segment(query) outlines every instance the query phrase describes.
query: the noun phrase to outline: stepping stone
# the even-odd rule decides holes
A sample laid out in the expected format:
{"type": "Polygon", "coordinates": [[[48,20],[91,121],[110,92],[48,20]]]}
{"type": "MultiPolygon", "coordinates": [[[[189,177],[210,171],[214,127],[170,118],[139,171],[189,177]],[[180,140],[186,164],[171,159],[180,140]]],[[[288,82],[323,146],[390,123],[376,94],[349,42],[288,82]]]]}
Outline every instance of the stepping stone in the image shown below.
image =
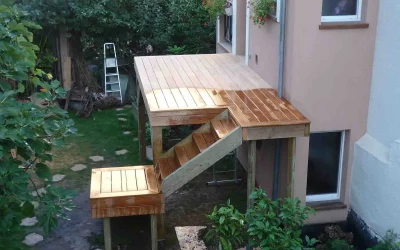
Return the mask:
{"type": "Polygon", "coordinates": [[[90,156],[89,158],[93,161],[95,162],[104,161],[104,157],[102,156],[90,156]]]}
{"type": "Polygon", "coordinates": [[[126,118],[118,118],[118,120],[126,122],[124,121],[128,121],[127,120],[126,118]]]}
{"type": "Polygon", "coordinates": [[[203,226],[187,226],[185,227],[175,227],[176,235],[177,238],[180,246],[180,249],[207,249],[204,242],[199,237],[199,231],[204,229],[207,227],[203,226]]]}
{"type": "Polygon", "coordinates": [[[139,138],[135,137],[134,136],[133,141],[138,141],[138,139],[139,138]]]}
{"type": "Polygon", "coordinates": [[[132,105],[125,105],[124,108],[128,109],[132,107],[132,105]]]}
{"type": "Polygon", "coordinates": [[[43,194],[47,193],[46,192],[45,188],[39,188],[39,190],[38,188],[36,192],[36,190],[32,191],[32,196],[36,197],[38,194],[39,192],[39,195],[43,194]]]}
{"type": "Polygon", "coordinates": [[[123,155],[129,152],[127,151],[129,150],[123,149],[122,150],[116,151],[115,150],[116,155],[123,155]]]}
{"type": "Polygon", "coordinates": [[[131,131],[127,131],[123,132],[124,135],[128,135],[131,134],[131,131]]]}
{"type": "Polygon", "coordinates": [[[22,221],[20,225],[23,226],[32,226],[38,223],[38,221],[36,217],[26,217],[28,218],[24,218],[22,221]]]}
{"type": "Polygon", "coordinates": [[[118,113],[117,116],[127,116],[127,114],[123,113],[118,113]]]}
{"type": "Polygon", "coordinates": [[[31,203],[34,207],[34,209],[37,209],[39,206],[39,202],[33,201],[31,203]]]}
{"type": "Polygon", "coordinates": [[[57,174],[55,175],[53,175],[52,181],[55,182],[57,182],[63,180],[65,177],[65,175],[57,174]]]}
{"type": "Polygon", "coordinates": [[[70,169],[75,172],[80,171],[87,168],[87,166],[83,164],[76,164],[70,169]]]}
{"type": "Polygon", "coordinates": [[[117,108],[116,111],[122,111],[124,109],[122,108],[117,108]]]}
{"type": "Polygon", "coordinates": [[[30,233],[32,234],[27,235],[24,240],[23,243],[28,246],[33,246],[38,243],[42,241],[43,241],[43,236],[35,233],[30,233]]]}

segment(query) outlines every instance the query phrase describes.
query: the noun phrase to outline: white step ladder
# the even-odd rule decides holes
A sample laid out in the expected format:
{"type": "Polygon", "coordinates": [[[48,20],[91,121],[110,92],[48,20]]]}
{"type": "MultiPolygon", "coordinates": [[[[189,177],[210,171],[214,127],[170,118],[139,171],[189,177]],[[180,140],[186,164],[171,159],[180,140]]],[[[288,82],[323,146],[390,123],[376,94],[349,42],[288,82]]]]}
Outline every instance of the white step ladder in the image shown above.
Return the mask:
{"type": "Polygon", "coordinates": [[[104,46],[104,59],[105,89],[105,96],[112,95],[116,97],[121,101],[121,104],[123,102],[121,88],[119,72],[118,66],[118,62],[116,54],[115,44],[113,43],[105,43],[104,46]]]}

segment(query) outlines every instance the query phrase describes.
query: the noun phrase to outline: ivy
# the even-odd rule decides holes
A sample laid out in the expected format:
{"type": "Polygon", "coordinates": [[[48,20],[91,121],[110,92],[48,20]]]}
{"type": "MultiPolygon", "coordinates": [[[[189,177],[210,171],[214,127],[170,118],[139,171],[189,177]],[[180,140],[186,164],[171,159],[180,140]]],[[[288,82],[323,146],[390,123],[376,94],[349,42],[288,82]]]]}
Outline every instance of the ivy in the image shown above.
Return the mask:
{"type": "Polygon", "coordinates": [[[21,11],[12,1],[2,0],[0,6],[0,160],[0,246],[5,249],[24,249],[22,242],[24,235],[24,231],[20,225],[22,218],[37,216],[45,233],[49,233],[57,224],[58,218],[65,218],[65,211],[73,208],[72,200],[73,192],[52,186],[52,175],[47,163],[52,160],[51,150],[54,145],[59,145],[66,136],[75,133],[72,120],[68,118],[68,114],[56,105],[57,98],[65,94],[58,81],[45,82],[52,76],[36,68],[36,54],[38,47],[32,43],[33,39],[32,29],[41,29],[38,25],[28,20],[27,12],[21,11]],[[44,107],[39,107],[31,102],[18,100],[17,96],[25,91],[23,82],[30,81],[36,86],[41,86],[45,91],[36,95],[41,98],[48,104],[44,107]],[[44,192],[39,192],[37,188],[38,183],[44,186],[44,192]],[[34,209],[33,201],[39,202],[39,209],[34,209]]]}

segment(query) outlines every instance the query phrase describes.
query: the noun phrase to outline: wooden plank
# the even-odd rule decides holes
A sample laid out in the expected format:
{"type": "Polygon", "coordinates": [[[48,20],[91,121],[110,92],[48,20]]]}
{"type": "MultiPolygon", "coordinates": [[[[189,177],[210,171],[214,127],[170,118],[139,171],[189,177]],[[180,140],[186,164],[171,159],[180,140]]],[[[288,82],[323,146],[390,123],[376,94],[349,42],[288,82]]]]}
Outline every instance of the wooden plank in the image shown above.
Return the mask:
{"type": "Polygon", "coordinates": [[[242,101],[247,107],[257,118],[260,122],[266,122],[270,120],[267,114],[266,116],[256,104],[258,102],[253,102],[253,100],[246,95],[243,91],[236,91],[236,94],[242,101]]]}
{"type": "Polygon", "coordinates": [[[275,104],[281,111],[289,120],[296,120],[298,119],[291,111],[286,105],[286,103],[276,95],[272,92],[268,91],[268,89],[260,89],[261,92],[272,101],[275,103],[275,104]]]}
{"type": "Polygon", "coordinates": [[[224,137],[228,132],[224,127],[221,122],[220,120],[212,120],[211,123],[212,131],[215,136],[220,139],[224,137]]]}
{"type": "Polygon", "coordinates": [[[169,164],[168,159],[169,158],[160,158],[158,162],[161,173],[161,178],[163,179],[171,173],[169,164]]]}
{"type": "Polygon", "coordinates": [[[151,240],[152,250],[157,250],[158,248],[157,228],[157,215],[153,215],[155,214],[151,215],[150,214],[151,232],[151,240]]]}
{"type": "Polygon", "coordinates": [[[296,144],[296,138],[288,138],[288,161],[286,177],[287,177],[286,182],[286,197],[293,198],[294,198],[294,191],[295,171],[295,164],[296,144]]]}
{"type": "Polygon", "coordinates": [[[95,197],[99,195],[101,192],[101,184],[102,176],[101,171],[99,171],[96,169],[92,169],[91,177],[90,192],[90,199],[95,197]]]}
{"type": "Polygon", "coordinates": [[[136,178],[138,190],[148,190],[147,180],[146,179],[145,170],[141,169],[137,170],[136,171],[136,178]]]}
{"type": "Polygon", "coordinates": [[[198,154],[196,149],[195,146],[194,142],[192,140],[192,143],[189,143],[185,145],[184,146],[186,153],[190,161],[192,159],[198,154]]]}
{"type": "Polygon", "coordinates": [[[156,100],[159,108],[168,108],[169,106],[165,97],[157,80],[157,78],[154,73],[152,69],[152,67],[147,57],[142,57],[141,60],[142,62],[148,78],[149,83],[151,86],[156,100]]]}
{"type": "Polygon", "coordinates": [[[149,111],[152,110],[157,110],[159,107],[154,94],[153,91],[152,87],[149,80],[141,58],[139,57],[135,57],[134,62],[135,60],[135,64],[134,66],[139,87],[143,93],[143,97],[147,99],[146,100],[145,104],[149,111]]]}
{"type": "Polygon", "coordinates": [[[159,205],[145,205],[128,207],[99,209],[92,209],[91,212],[92,218],[96,219],[98,218],[102,218],[119,217],[126,216],[143,215],[156,214],[165,213],[165,207],[164,203],[159,205]]]}
{"type": "Polygon", "coordinates": [[[275,139],[281,138],[298,137],[302,137],[306,136],[308,125],[302,124],[298,125],[284,125],[286,126],[279,125],[275,126],[255,127],[249,127],[243,128],[243,140],[247,140],[251,141],[252,140],[275,139]]]}
{"type": "Polygon", "coordinates": [[[283,113],[275,103],[268,97],[263,94],[261,90],[257,89],[252,90],[252,91],[259,99],[262,103],[270,109],[277,118],[281,121],[289,120],[288,117],[283,114],[283,113]]]}
{"type": "Polygon", "coordinates": [[[146,205],[158,205],[165,204],[164,195],[159,193],[152,193],[154,194],[138,195],[132,194],[123,196],[113,197],[108,197],[92,199],[90,201],[90,205],[91,209],[98,209],[113,208],[126,207],[146,205]]]}
{"type": "Polygon", "coordinates": [[[112,250],[111,237],[111,231],[110,218],[103,218],[103,226],[104,240],[105,250],[112,250]]]}
{"type": "Polygon", "coordinates": [[[122,191],[122,180],[121,171],[117,170],[118,171],[112,171],[111,174],[111,184],[112,192],[118,192],[122,191]]]}
{"type": "Polygon", "coordinates": [[[246,96],[252,100],[252,101],[256,106],[263,114],[263,115],[267,117],[269,121],[279,121],[278,117],[273,113],[271,109],[266,106],[254,93],[253,90],[244,90],[243,92],[246,96]]]}
{"type": "Polygon", "coordinates": [[[215,143],[216,139],[215,138],[212,134],[213,133],[207,132],[203,133],[201,133],[201,134],[206,142],[208,147],[215,143]]]}
{"type": "Polygon", "coordinates": [[[248,154],[248,158],[249,164],[247,171],[247,207],[248,209],[253,207],[253,205],[254,201],[249,197],[255,188],[256,165],[256,141],[254,140],[249,142],[248,154]]]}
{"type": "Polygon", "coordinates": [[[217,142],[213,145],[202,152],[185,165],[176,170],[176,171],[163,180],[162,187],[163,193],[167,196],[171,194],[175,191],[194,178],[204,171],[227,154],[242,144],[242,132],[241,127],[237,127],[236,129],[217,142]]]}
{"type": "Polygon", "coordinates": [[[228,133],[229,132],[233,130],[237,127],[231,120],[220,120],[220,121],[222,125],[228,133]]]}
{"type": "Polygon", "coordinates": [[[199,153],[204,151],[208,146],[204,138],[201,133],[194,133],[192,134],[193,140],[195,143],[197,147],[199,153]]]}
{"type": "Polygon", "coordinates": [[[175,151],[175,155],[178,162],[180,166],[182,166],[187,162],[189,161],[189,157],[188,157],[186,152],[184,146],[176,146],[174,147],[175,151]]]}
{"type": "Polygon", "coordinates": [[[101,175],[101,193],[110,193],[112,191],[111,186],[111,172],[102,172],[101,175]]]}
{"type": "Polygon", "coordinates": [[[136,191],[138,190],[137,183],[136,174],[136,170],[125,170],[127,183],[127,190],[130,191],[136,191]]]}
{"type": "Polygon", "coordinates": [[[157,163],[161,155],[163,150],[162,145],[162,127],[160,126],[153,126],[153,124],[152,123],[151,132],[152,140],[153,158],[153,165],[155,166],[157,163]]]}
{"type": "Polygon", "coordinates": [[[122,186],[122,190],[120,190],[124,192],[128,191],[127,185],[126,170],[121,170],[121,176],[122,186]]]}
{"type": "Polygon", "coordinates": [[[159,182],[158,181],[156,176],[155,169],[153,168],[146,168],[145,171],[145,178],[147,182],[147,188],[149,191],[157,193],[160,192],[159,182]]]}

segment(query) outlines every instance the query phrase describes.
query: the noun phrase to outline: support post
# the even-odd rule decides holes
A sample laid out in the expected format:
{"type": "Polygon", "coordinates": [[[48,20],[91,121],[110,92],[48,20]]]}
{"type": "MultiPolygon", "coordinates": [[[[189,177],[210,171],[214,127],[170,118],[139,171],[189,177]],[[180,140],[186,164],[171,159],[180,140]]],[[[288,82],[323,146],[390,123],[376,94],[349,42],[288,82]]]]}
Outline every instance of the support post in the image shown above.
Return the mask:
{"type": "Polygon", "coordinates": [[[295,151],[296,145],[296,138],[288,138],[288,159],[286,185],[286,196],[290,198],[294,198],[294,189],[295,171],[295,159],[296,149],[295,151]]]}
{"type": "Polygon", "coordinates": [[[105,250],[112,250],[111,245],[111,233],[110,218],[103,218],[103,224],[104,242],[105,250]]]}
{"type": "Polygon", "coordinates": [[[151,227],[151,244],[152,250],[156,250],[158,249],[157,232],[157,215],[152,215],[154,214],[150,215],[151,227]]]}
{"type": "Polygon", "coordinates": [[[141,93],[140,88],[138,88],[137,96],[138,116],[138,128],[139,150],[140,162],[145,162],[146,160],[146,151],[145,132],[145,122],[146,124],[145,115],[145,107],[143,97],[141,93]]]}
{"type": "MultiPolygon", "coordinates": [[[[151,127],[152,133],[152,139],[153,159],[153,164],[155,167],[163,151],[162,146],[162,128],[161,126],[151,127]]],[[[157,217],[157,223],[158,231],[157,233],[158,237],[158,241],[164,241],[165,239],[165,231],[164,226],[165,222],[165,215],[163,214],[158,214],[157,217]]]]}
{"type": "Polygon", "coordinates": [[[249,165],[247,171],[247,208],[251,208],[253,206],[253,202],[250,198],[250,196],[253,191],[255,187],[255,181],[256,161],[256,142],[254,139],[253,141],[249,141],[248,156],[249,165]]]}

